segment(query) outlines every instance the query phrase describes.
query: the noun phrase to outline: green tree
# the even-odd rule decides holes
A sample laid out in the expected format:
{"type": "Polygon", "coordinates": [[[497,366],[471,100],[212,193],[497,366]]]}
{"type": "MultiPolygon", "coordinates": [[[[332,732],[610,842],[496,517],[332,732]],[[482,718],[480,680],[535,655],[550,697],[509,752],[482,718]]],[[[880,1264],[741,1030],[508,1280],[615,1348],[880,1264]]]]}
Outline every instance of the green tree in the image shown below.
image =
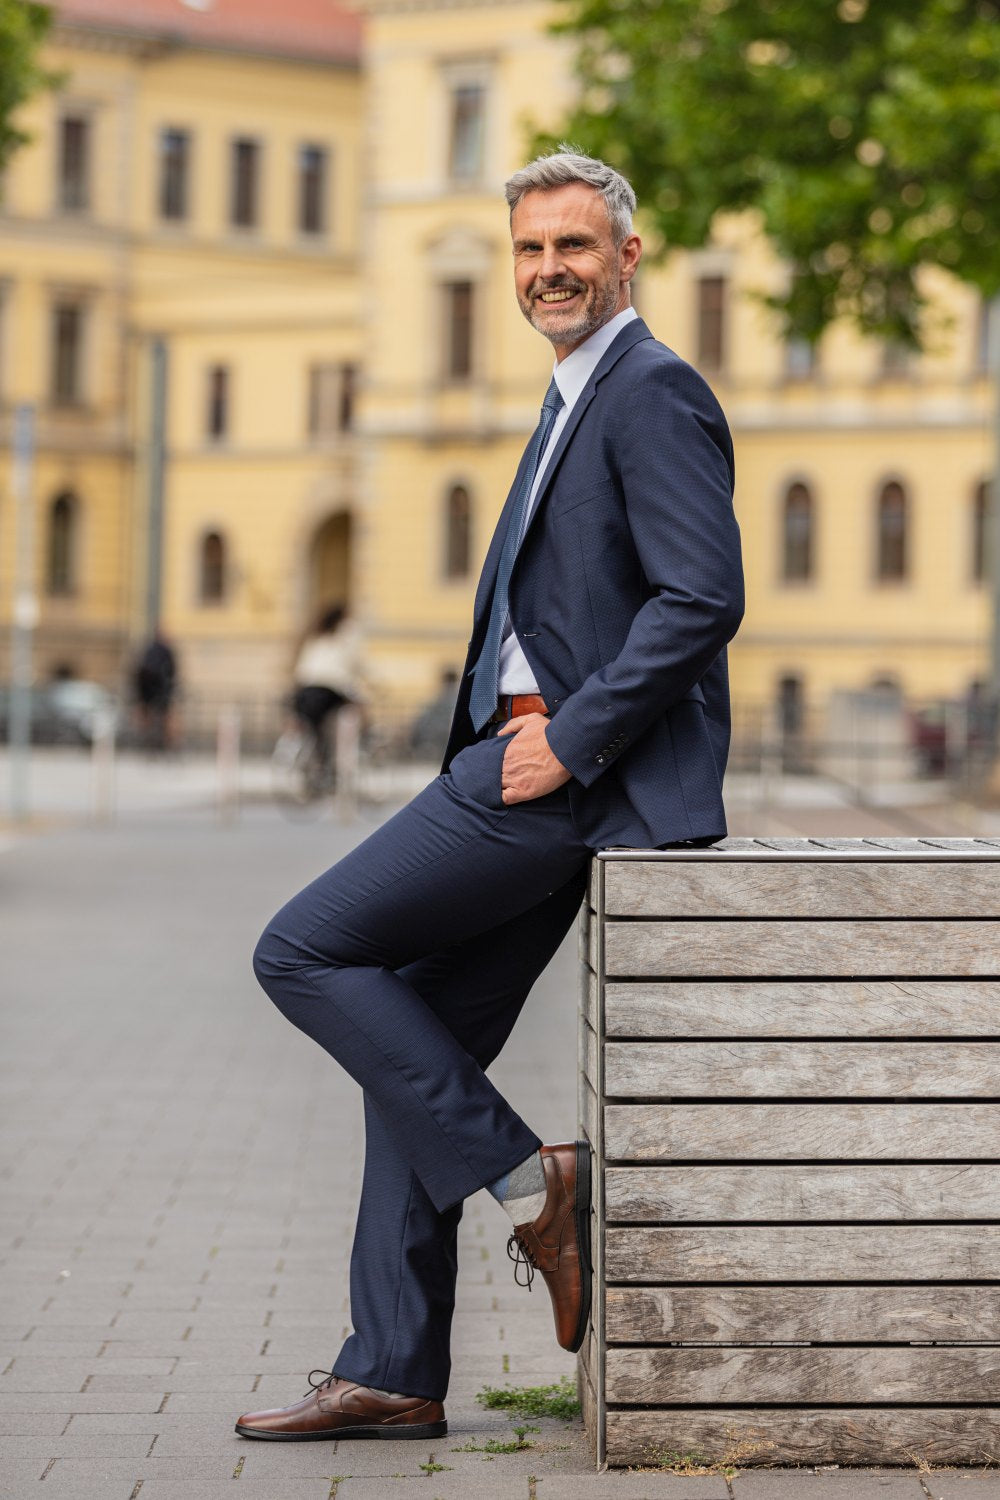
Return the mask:
{"type": "Polygon", "coordinates": [[[943,266],[990,298],[1000,295],[1000,0],[689,0],[562,0],[566,10],[556,29],[576,39],[581,104],[565,126],[566,136],[620,166],[636,187],[645,217],[667,246],[693,247],[705,244],[716,212],[754,209],[773,243],[794,269],[786,294],[773,298],[788,331],[814,341],[835,317],[848,317],[864,332],[919,347],[924,336],[919,274],[924,266],[943,266]]]}
{"type": "Polygon", "coordinates": [[[29,138],[11,122],[16,111],[38,89],[52,85],[57,79],[40,65],[38,58],[39,49],[50,25],[52,15],[46,6],[26,0],[0,0],[0,172],[4,168],[14,151],[29,138]]]}

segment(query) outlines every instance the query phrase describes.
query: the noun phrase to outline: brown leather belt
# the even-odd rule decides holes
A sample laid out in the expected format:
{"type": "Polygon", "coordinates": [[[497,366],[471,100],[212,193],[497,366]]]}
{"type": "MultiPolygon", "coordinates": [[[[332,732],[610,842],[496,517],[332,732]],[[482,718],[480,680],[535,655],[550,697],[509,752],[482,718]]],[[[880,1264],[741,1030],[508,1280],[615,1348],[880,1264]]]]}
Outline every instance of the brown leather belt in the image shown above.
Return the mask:
{"type": "Polygon", "coordinates": [[[498,706],[489,722],[494,723],[505,722],[513,718],[533,713],[548,714],[548,709],[544,699],[539,694],[517,694],[502,696],[498,702],[498,706]]]}

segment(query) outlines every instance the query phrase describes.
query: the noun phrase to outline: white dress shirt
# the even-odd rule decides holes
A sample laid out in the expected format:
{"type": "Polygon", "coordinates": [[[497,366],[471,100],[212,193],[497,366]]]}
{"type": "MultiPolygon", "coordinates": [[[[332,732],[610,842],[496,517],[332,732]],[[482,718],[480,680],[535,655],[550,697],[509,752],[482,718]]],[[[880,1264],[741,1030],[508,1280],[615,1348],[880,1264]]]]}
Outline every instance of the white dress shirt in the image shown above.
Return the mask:
{"type": "MultiPolygon", "coordinates": [[[[525,532],[533,513],[538,493],[549,461],[573,408],[601,359],[619,332],[638,315],[633,307],[628,307],[605,324],[554,367],[553,375],[564,403],[554,422],[534,479],[524,526],[525,532]]],[[[501,645],[499,662],[498,691],[500,696],[515,694],[538,694],[538,685],[518,639],[508,620],[508,631],[501,645]]]]}

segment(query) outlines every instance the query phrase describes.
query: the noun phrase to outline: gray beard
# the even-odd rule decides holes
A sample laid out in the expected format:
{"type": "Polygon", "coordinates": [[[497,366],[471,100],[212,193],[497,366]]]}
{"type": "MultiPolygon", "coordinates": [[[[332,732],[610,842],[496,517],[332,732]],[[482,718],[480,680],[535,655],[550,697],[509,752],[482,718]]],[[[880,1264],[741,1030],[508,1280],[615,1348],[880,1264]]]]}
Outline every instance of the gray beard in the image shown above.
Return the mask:
{"type": "Polygon", "coordinates": [[[539,327],[533,318],[534,298],[529,301],[527,308],[521,308],[525,316],[535,329],[549,339],[553,344],[579,344],[607,323],[614,314],[619,289],[609,287],[603,296],[590,307],[585,306],[574,324],[565,324],[557,330],[539,327]]]}

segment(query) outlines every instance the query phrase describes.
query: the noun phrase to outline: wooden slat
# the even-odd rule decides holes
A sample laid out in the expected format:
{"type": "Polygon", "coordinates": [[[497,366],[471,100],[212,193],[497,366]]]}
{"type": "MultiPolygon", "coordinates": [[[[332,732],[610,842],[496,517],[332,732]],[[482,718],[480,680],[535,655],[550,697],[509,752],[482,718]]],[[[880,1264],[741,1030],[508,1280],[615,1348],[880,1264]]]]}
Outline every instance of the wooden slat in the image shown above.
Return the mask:
{"type": "Polygon", "coordinates": [[[639,1098],[692,1097],[897,1097],[988,1098],[1000,1095],[1000,1043],[988,1042],[742,1042],[608,1042],[605,1057],[605,1095],[639,1098]]]}
{"type": "Polygon", "coordinates": [[[876,1348],[726,1348],[634,1349],[617,1347],[607,1350],[605,1381],[609,1404],[705,1404],[732,1401],[786,1402],[813,1401],[818,1403],[991,1401],[1000,1398],[1000,1347],[876,1348]]]}
{"type": "Polygon", "coordinates": [[[756,1284],[742,1287],[691,1286],[675,1287],[611,1286],[606,1291],[606,1330],[609,1343],[709,1342],[726,1344],[811,1341],[821,1343],[904,1343],[908,1341],[995,1342],[1000,1321],[1000,1289],[987,1285],[823,1286],[776,1287],[756,1284]]]}
{"type": "Polygon", "coordinates": [[[588,1024],[596,1030],[598,1022],[598,983],[596,975],[588,966],[581,966],[581,1014],[588,1024]]]}
{"type": "Polygon", "coordinates": [[[609,1167],[604,1178],[607,1221],[641,1222],[759,1220],[798,1222],[814,1220],[962,1220],[1000,1218],[1000,1164],[862,1166],[857,1164],[770,1166],[647,1166],[609,1167]]]}
{"type": "Polygon", "coordinates": [[[721,918],[742,917],[899,918],[1000,917],[1000,866],[994,861],[960,863],[834,862],[811,865],[732,861],[713,864],[689,862],[607,862],[606,869],[605,908],[607,917],[721,918]]]}
{"type": "Polygon", "coordinates": [[[773,983],[757,981],[725,983],[683,982],[608,983],[605,991],[607,1036],[649,1037],[862,1036],[895,1037],[1000,1036],[1000,982],[982,981],[932,981],[810,981],[773,983]]]}
{"type": "Polygon", "coordinates": [[[605,971],[608,976],[662,977],[691,975],[720,976],[908,976],[917,977],[1000,976],[1000,923],[980,921],[799,921],[658,922],[647,920],[605,923],[605,971]]]}
{"type": "Polygon", "coordinates": [[[887,1225],[873,1231],[868,1225],[676,1227],[608,1227],[605,1233],[605,1275],[609,1282],[800,1281],[805,1282],[935,1280],[970,1281],[1000,1279],[1000,1225],[887,1225]]]}
{"type": "Polygon", "coordinates": [[[581,1085],[581,1114],[580,1127],[583,1133],[595,1148],[598,1140],[598,1105],[595,1090],[584,1080],[581,1085]]]}
{"type": "Polygon", "coordinates": [[[585,1021],[581,1021],[580,1030],[580,1064],[584,1075],[596,1089],[598,1081],[598,1042],[595,1032],[585,1021]]]}
{"type": "Polygon", "coordinates": [[[1000,1106],[993,1104],[800,1104],[608,1105],[605,1111],[607,1161],[781,1160],[796,1161],[878,1159],[971,1160],[1000,1158],[1000,1106]]]}
{"type": "MultiPolygon", "coordinates": [[[[774,1408],[758,1413],[732,1408],[609,1411],[607,1425],[608,1461],[615,1466],[654,1461],[665,1452],[702,1454],[707,1458],[751,1466],[757,1464],[900,1464],[912,1469],[917,1457],[932,1464],[981,1464],[994,1461],[1000,1447],[1000,1407],[935,1408],[774,1408]]],[[[952,1486],[959,1497],[962,1489],[952,1486]]]]}

